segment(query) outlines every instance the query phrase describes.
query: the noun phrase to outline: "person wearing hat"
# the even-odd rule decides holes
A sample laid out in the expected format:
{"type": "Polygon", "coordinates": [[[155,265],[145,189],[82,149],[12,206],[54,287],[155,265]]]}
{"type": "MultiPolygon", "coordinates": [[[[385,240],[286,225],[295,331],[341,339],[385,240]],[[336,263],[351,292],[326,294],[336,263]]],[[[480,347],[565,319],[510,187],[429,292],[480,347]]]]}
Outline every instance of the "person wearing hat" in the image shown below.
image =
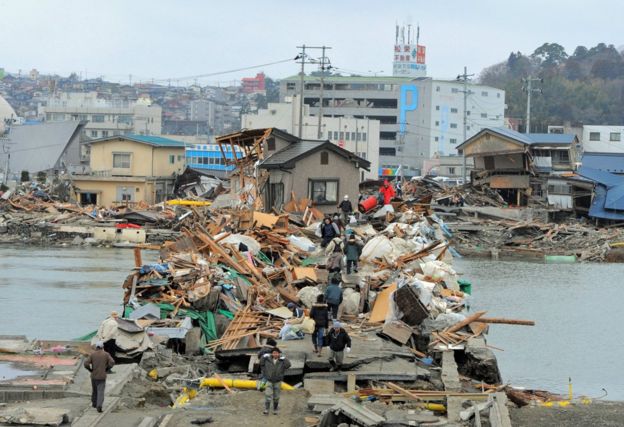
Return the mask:
{"type": "Polygon", "coordinates": [[[95,349],[84,362],[84,367],[90,372],[92,389],[91,399],[92,407],[97,408],[97,412],[102,412],[105,390],[105,386],[107,375],[107,370],[111,369],[115,363],[111,355],[104,350],[104,344],[102,341],[98,341],[95,345],[95,349]]]}
{"type": "Polygon", "coordinates": [[[293,314],[293,318],[298,319],[303,318],[305,314],[303,309],[298,306],[294,303],[290,301],[287,305],[287,307],[293,314]]]}
{"type": "Polygon", "coordinates": [[[348,220],[353,211],[353,207],[348,195],[345,195],[343,199],[339,205],[337,206],[340,210],[341,212],[341,220],[344,227],[346,227],[346,226],[349,222],[348,220]]]}
{"type": "Polygon", "coordinates": [[[330,356],[329,361],[332,366],[331,371],[336,371],[340,372],[342,367],[345,350],[348,354],[351,350],[351,340],[348,334],[340,322],[334,320],[332,327],[328,335],[328,338],[330,350],[330,356]]]}
{"type": "Polygon", "coordinates": [[[387,179],[385,179],[383,184],[380,188],[379,190],[380,198],[382,199],[383,205],[389,205],[396,194],[394,189],[387,179]]]}
{"type": "Polygon", "coordinates": [[[104,343],[104,350],[112,356],[114,356],[117,350],[117,347],[115,339],[117,334],[118,325],[117,320],[119,316],[118,311],[112,311],[109,317],[102,322],[99,327],[96,337],[104,343]]]}
{"type": "Polygon", "coordinates": [[[351,234],[348,238],[345,245],[345,253],[347,262],[346,265],[347,274],[351,274],[351,268],[356,274],[358,271],[358,261],[360,256],[362,252],[362,244],[357,240],[355,235],[351,234]]]}
{"type": "Polygon", "coordinates": [[[263,414],[268,415],[271,407],[271,401],[273,404],[273,413],[278,415],[278,410],[281,388],[281,384],[284,378],[285,372],[290,368],[291,364],[289,360],[284,356],[278,347],[274,347],[270,354],[265,354],[260,361],[261,370],[266,381],[266,387],[264,392],[265,396],[265,407],[263,414]]]}
{"type": "Polygon", "coordinates": [[[322,240],[321,247],[325,248],[334,238],[340,236],[340,230],[338,226],[333,222],[331,218],[326,217],[323,222],[319,226],[319,233],[322,240]]]}

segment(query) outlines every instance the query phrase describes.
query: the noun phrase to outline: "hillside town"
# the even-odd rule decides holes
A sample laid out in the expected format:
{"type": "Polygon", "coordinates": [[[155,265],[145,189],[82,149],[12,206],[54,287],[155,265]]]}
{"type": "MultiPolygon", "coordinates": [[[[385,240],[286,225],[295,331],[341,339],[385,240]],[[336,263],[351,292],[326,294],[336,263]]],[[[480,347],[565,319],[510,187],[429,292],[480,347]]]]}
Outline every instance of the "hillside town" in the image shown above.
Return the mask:
{"type": "MultiPolygon", "coordinates": [[[[431,52],[421,39],[421,25],[397,24],[388,30],[387,62],[393,72],[354,72],[331,65],[331,46],[294,46],[292,59],[243,69],[247,76],[221,84],[206,83],[206,74],[188,78],[142,79],[130,75],[117,81],[77,71],[67,76],[0,66],[0,248],[72,253],[69,267],[51,267],[62,273],[55,286],[65,287],[62,274],[76,268],[88,281],[84,255],[102,259],[118,250],[128,263],[111,266],[117,273],[92,284],[112,290],[97,304],[111,313],[102,318],[88,312],[89,321],[72,321],[81,332],[26,337],[15,314],[5,320],[13,333],[0,333],[0,425],[109,426],[273,425],[294,426],[500,426],[619,425],[624,409],[603,385],[583,379],[581,391],[575,391],[571,372],[551,390],[536,375],[520,384],[505,372],[513,353],[524,371],[559,362],[540,359],[531,334],[553,340],[552,322],[565,323],[539,292],[550,286],[563,307],[575,290],[556,275],[609,274],[624,258],[624,147],[624,120],[609,122],[589,111],[586,119],[564,109],[547,89],[556,79],[622,81],[624,69],[624,53],[602,43],[589,50],[580,45],[571,56],[557,43],[546,43],[527,56],[513,52],[507,60],[476,74],[464,67],[455,79],[431,76],[427,66],[431,52]],[[293,74],[271,77],[271,65],[289,63],[293,74]],[[527,282],[527,294],[516,293],[521,281],[527,282]]],[[[30,263],[45,265],[51,255],[34,251],[30,263]]],[[[54,316],[77,316],[69,305],[54,316]]],[[[612,325],[614,314],[605,308],[605,321],[612,325]]]]}

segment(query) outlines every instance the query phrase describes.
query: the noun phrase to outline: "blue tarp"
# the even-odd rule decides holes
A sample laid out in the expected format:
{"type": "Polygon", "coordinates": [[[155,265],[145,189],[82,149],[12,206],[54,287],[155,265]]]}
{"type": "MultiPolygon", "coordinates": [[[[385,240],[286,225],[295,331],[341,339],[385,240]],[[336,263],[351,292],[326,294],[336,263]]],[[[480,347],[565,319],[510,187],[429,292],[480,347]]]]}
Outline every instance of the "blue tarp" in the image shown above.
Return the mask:
{"type": "Polygon", "coordinates": [[[608,172],[583,166],[579,169],[577,173],[595,183],[592,203],[589,212],[589,216],[595,218],[615,220],[624,220],[624,176],[615,175],[608,172]]]}
{"type": "Polygon", "coordinates": [[[614,173],[624,173],[624,153],[584,153],[582,160],[582,164],[583,168],[589,168],[614,173]]]}

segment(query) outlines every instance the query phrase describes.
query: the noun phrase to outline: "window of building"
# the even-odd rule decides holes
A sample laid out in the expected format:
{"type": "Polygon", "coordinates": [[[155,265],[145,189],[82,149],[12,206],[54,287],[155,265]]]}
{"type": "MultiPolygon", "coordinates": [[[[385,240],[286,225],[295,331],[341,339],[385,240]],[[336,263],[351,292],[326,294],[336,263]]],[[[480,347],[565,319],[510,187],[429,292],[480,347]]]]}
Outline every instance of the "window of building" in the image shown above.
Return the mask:
{"type": "Polygon", "coordinates": [[[610,135],[610,141],[621,141],[621,133],[619,132],[611,132],[610,135]]]}
{"type": "Polygon", "coordinates": [[[495,168],[495,161],[493,156],[485,156],[484,159],[484,166],[486,170],[494,170],[495,168]]]}
{"type": "Polygon", "coordinates": [[[482,96],[486,97],[488,96],[488,92],[486,91],[482,91],[481,94],[482,96]]]}
{"type": "Polygon", "coordinates": [[[346,136],[345,134],[345,140],[348,141],[350,140],[350,132],[345,132],[346,136]]]}
{"type": "Polygon", "coordinates": [[[486,118],[488,117],[487,113],[481,113],[481,118],[486,118]]]}
{"type": "Polygon", "coordinates": [[[454,175],[455,173],[455,167],[448,167],[448,171],[449,175],[454,175]]]}
{"type": "Polygon", "coordinates": [[[434,137],[434,141],[437,142],[439,141],[439,137],[435,136],[437,137],[434,137]]]}
{"type": "Polygon", "coordinates": [[[356,134],[355,132],[351,132],[351,140],[355,141],[356,139],[356,134]]]}
{"type": "Polygon", "coordinates": [[[440,86],[436,86],[436,92],[440,92],[440,86]]]}
{"type": "Polygon", "coordinates": [[[276,147],[275,140],[275,138],[269,138],[267,141],[267,150],[270,151],[275,151],[276,147]]]}
{"type": "Polygon", "coordinates": [[[450,128],[455,129],[458,127],[457,123],[451,123],[450,126],[450,128]]]}
{"type": "Polygon", "coordinates": [[[466,114],[468,117],[471,113],[469,109],[467,112],[466,110],[466,114]]]}
{"type": "Polygon", "coordinates": [[[96,114],[92,115],[92,121],[95,123],[103,123],[105,120],[105,115],[101,114],[96,114]]]}
{"type": "Polygon", "coordinates": [[[449,142],[452,144],[456,144],[457,142],[457,138],[450,138],[449,142]]]}
{"type": "Polygon", "coordinates": [[[439,111],[440,110],[440,106],[438,105],[436,105],[436,111],[439,111]]]}
{"type": "Polygon", "coordinates": [[[589,140],[592,141],[600,141],[600,132],[590,132],[589,135],[589,140]]]}
{"type": "Polygon", "coordinates": [[[501,96],[501,94],[499,93],[497,93],[497,98],[500,98],[501,96]]]}
{"type": "Polygon", "coordinates": [[[102,133],[102,137],[108,137],[109,135],[109,131],[107,130],[103,130],[102,133]]]}
{"type": "Polygon", "coordinates": [[[91,130],[90,135],[91,133],[91,137],[97,138],[98,136],[98,131],[96,130],[91,130]]]}
{"type": "Polygon", "coordinates": [[[439,126],[439,121],[435,121],[435,126],[439,126]]]}
{"type": "Polygon", "coordinates": [[[328,165],[329,163],[329,153],[326,151],[322,151],[320,157],[320,164],[323,165],[328,165]]]}
{"type": "Polygon", "coordinates": [[[458,113],[458,109],[456,108],[451,108],[450,111],[452,113],[458,113]]]}
{"type": "Polygon", "coordinates": [[[132,116],[130,115],[120,115],[118,116],[117,117],[117,122],[121,124],[126,124],[131,125],[133,121],[132,116]]]}
{"type": "Polygon", "coordinates": [[[184,156],[182,155],[178,155],[177,157],[177,161],[179,162],[183,160],[184,156]]]}
{"type": "Polygon", "coordinates": [[[113,153],[113,168],[120,168],[129,169],[131,166],[131,153],[113,153]]]}
{"type": "Polygon", "coordinates": [[[362,141],[366,141],[367,137],[366,131],[365,133],[364,131],[361,135],[361,139],[362,141]]]}
{"type": "Polygon", "coordinates": [[[286,87],[288,91],[289,90],[294,90],[296,87],[296,83],[292,82],[294,83],[287,83],[286,87]]]}
{"type": "Polygon", "coordinates": [[[344,139],[344,133],[345,132],[341,131],[339,133],[339,139],[342,140],[344,139]]]}
{"type": "Polygon", "coordinates": [[[339,181],[336,179],[327,180],[315,179],[309,179],[309,198],[313,200],[317,204],[333,204],[337,203],[338,197],[338,185],[339,181]]]}
{"type": "Polygon", "coordinates": [[[380,155],[389,156],[396,156],[396,148],[392,147],[380,147],[379,149],[379,153],[380,155]]]}
{"type": "Polygon", "coordinates": [[[175,155],[169,155],[169,163],[171,164],[175,164],[175,155]]]}

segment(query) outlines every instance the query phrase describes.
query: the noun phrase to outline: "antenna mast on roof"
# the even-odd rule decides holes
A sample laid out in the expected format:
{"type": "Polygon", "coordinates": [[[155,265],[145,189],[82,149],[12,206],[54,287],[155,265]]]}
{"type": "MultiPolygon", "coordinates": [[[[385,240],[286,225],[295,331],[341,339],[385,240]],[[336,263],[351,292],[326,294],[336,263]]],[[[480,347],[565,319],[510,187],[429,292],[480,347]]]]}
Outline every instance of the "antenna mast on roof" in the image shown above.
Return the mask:
{"type": "Polygon", "coordinates": [[[398,22],[395,26],[395,44],[398,44],[399,38],[399,29],[398,22]]]}
{"type": "Polygon", "coordinates": [[[416,43],[418,46],[419,42],[419,32],[420,34],[419,24],[417,24],[416,43]]]}
{"type": "Polygon", "coordinates": [[[411,24],[408,24],[408,31],[407,44],[411,44],[411,24]]]}

